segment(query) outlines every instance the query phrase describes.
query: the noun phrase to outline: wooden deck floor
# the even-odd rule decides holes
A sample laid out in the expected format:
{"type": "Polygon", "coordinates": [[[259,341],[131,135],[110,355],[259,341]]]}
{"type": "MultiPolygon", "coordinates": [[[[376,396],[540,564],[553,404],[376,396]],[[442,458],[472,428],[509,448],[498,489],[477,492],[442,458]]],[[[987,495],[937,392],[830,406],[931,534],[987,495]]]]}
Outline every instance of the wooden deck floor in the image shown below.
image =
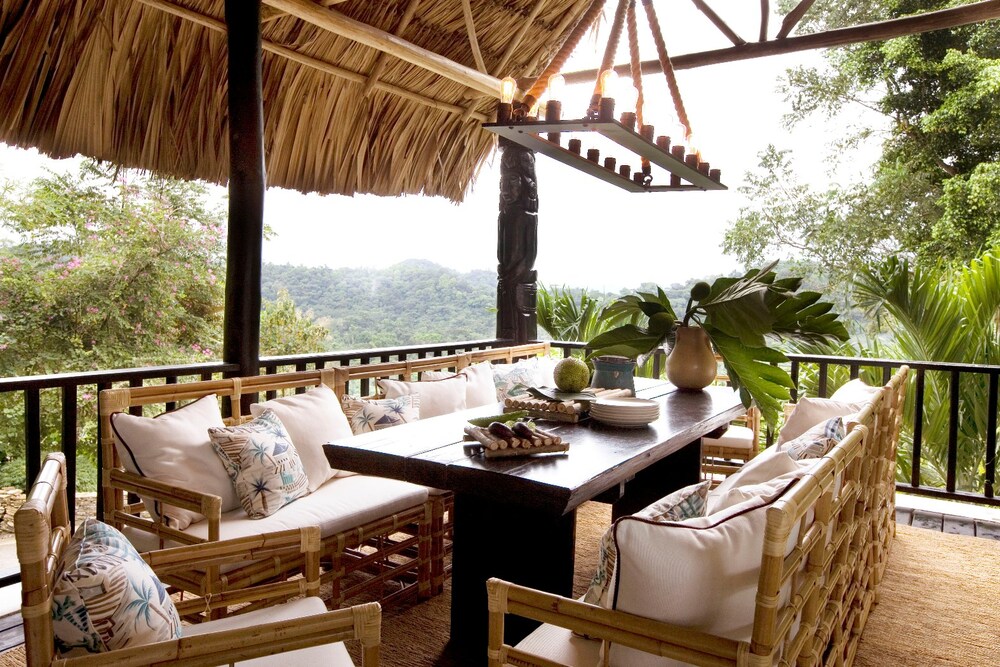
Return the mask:
{"type": "MultiPolygon", "coordinates": [[[[1000,541],[1000,522],[979,518],[975,518],[909,507],[898,506],[896,510],[896,522],[936,531],[996,540],[1000,541]]],[[[23,634],[19,612],[0,617],[0,653],[23,643],[23,634]]]]}
{"type": "Polygon", "coordinates": [[[946,533],[958,534],[996,540],[1000,541],[1000,522],[986,520],[941,513],[920,509],[897,507],[896,512],[896,521],[899,523],[946,533]]]}

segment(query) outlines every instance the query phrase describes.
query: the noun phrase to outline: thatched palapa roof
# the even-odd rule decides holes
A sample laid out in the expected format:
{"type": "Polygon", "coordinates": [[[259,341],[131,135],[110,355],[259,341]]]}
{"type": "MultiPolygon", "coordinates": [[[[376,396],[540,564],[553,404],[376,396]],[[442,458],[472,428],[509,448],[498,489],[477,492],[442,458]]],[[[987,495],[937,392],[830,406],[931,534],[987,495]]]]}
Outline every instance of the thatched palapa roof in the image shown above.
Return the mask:
{"type": "MultiPolygon", "coordinates": [[[[263,0],[263,84],[267,185],[324,193],[395,195],[418,192],[461,200],[483,160],[490,154],[495,139],[479,125],[495,112],[499,77],[536,75],[552,57],[592,0],[263,0]]],[[[178,177],[225,183],[228,176],[227,59],[223,0],[0,0],[0,142],[37,149],[55,158],[80,154],[178,177]]]]}

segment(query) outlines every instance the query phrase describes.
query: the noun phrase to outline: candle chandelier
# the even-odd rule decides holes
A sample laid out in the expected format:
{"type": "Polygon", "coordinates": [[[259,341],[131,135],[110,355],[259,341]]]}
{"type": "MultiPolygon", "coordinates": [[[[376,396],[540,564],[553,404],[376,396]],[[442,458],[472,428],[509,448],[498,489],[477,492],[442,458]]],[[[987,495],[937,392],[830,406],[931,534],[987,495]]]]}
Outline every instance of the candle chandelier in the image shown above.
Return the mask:
{"type": "Polygon", "coordinates": [[[503,79],[496,123],[484,123],[484,128],[508,140],[545,155],[631,192],[657,192],[724,189],[719,169],[712,169],[697,147],[672,66],[651,0],[641,0],[673,104],[663,134],[655,135],[655,126],[646,122],[643,113],[643,83],[639,57],[636,0],[619,0],[608,41],[588,108],[583,118],[562,120],[561,95],[564,81],[559,69],[602,9],[604,2],[595,2],[553,60],[519,101],[515,101],[517,83],[511,76],[503,79]],[[624,25],[628,28],[631,81],[619,81],[612,65],[624,25]],[[599,135],[613,142],[612,155],[601,156],[599,148],[584,148],[584,140],[599,135]],[[653,164],[669,173],[663,182],[655,182],[653,164]],[[547,91],[547,102],[542,106],[540,101],[547,91]],[[615,118],[616,102],[621,116],[615,118]]]}

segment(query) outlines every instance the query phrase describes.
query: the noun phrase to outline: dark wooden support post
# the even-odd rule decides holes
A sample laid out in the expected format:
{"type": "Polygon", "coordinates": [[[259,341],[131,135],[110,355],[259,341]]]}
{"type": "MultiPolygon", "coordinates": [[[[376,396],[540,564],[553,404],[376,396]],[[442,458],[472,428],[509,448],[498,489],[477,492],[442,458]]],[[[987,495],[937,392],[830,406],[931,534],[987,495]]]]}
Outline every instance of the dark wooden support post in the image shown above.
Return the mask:
{"type": "Polygon", "coordinates": [[[537,252],[537,213],[538,203],[534,152],[501,138],[500,145],[502,152],[498,228],[497,338],[512,340],[519,344],[537,339],[536,290],[537,273],[533,268],[537,252]]]}
{"type": "Polygon", "coordinates": [[[225,0],[225,14],[227,22],[229,151],[230,160],[228,238],[223,351],[224,361],[238,364],[240,375],[256,375],[259,363],[259,334],[261,299],[261,276],[265,174],[263,138],[262,66],[260,0],[225,0]]]}

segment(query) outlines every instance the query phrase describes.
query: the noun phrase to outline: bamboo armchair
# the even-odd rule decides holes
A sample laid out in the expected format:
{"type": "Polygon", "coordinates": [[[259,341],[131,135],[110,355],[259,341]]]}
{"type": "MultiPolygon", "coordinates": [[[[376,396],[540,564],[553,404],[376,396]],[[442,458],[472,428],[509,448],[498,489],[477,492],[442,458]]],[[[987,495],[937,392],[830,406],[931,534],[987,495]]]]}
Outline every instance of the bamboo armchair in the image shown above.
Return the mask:
{"type": "Polygon", "coordinates": [[[375,667],[379,664],[381,611],[378,603],[368,603],[338,610],[314,613],[323,603],[312,604],[307,614],[286,620],[259,622],[262,608],[299,596],[317,596],[319,587],[319,530],[313,527],[221,542],[180,547],[141,555],[158,575],[209,563],[218,564],[299,554],[304,567],[304,577],[275,584],[244,588],[219,585],[211,597],[186,599],[175,604],[181,617],[200,620],[221,608],[240,605],[233,615],[221,621],[209,621],[196,627],[198,632],[178,639],[66,659],[55,658],[52,614],[54,579],[58,573],[58,563],[72,536],[67,513],[65,457],[61,454],[49,454],[24,504],[15,515],[15,529],[22,581],[22,605],[27,663],[30,667],[62,665],[215,665],[289,652],[287,659],[294,662],[297,650],[354,639],[361,640],[363,667],[375,667]]]}

